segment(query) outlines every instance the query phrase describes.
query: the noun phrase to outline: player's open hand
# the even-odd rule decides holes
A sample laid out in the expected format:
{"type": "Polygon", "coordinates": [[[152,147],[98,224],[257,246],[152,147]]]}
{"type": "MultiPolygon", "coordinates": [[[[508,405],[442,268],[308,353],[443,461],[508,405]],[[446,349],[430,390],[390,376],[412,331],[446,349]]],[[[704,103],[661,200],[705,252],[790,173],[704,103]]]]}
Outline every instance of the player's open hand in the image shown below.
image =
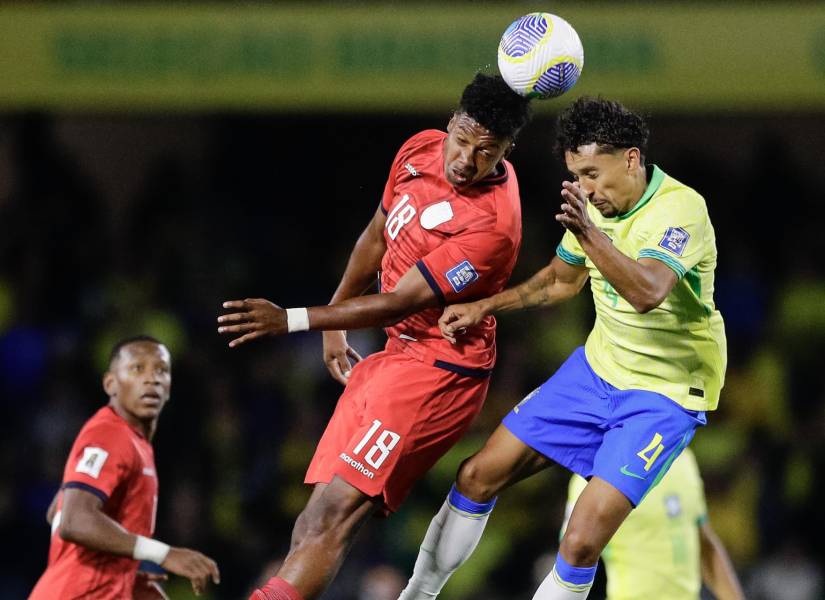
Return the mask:
{"type": "Polygon", "coordinates": [[[478,302],[452,305],[445,308],[439,320],[439,326],[443,337],[453,344],[457,344],[457,336],[465,333],[467,328],[478,324],[486,315],[482,308],[478,302]]]}
{"type": "Polygon", "coordinates": [[[578,184],[574,182],[564,181],[562,185],[561,195],[563,200],[560,213],[555,216],[556,220],[575,235],[577,235],[585,232],[594,225],[587,212],[587,197],[578,184]]]}
{"type": "Polygon", "coordinates": [[[324,361],[332,377],[337,381],[343,385],[347,384],[352,367],[352,364],[361,361],[362,357],[348,344],[345,331],[323,331],[323,353],[324,361]]]}
{"type": "Polygon", "coordinates": [[[220,584],[220,575],[217,565],[214,560],[196,551],[184,548],[172,547],[161,566],[169,572],[188,578],[196,595],[200,595],[206,588],[210,580],[215,584],[220,584]]]}
{"type": "Polygon", "coordinates": [[[218,332],[222,334],[242,334],[230,341],[228,346],[233,347],[266,335],[283,335],[288,333],[286,310],[265,299],[246,299],[223,302],[223,308],[234,311],[218,317],[218,332]]]}

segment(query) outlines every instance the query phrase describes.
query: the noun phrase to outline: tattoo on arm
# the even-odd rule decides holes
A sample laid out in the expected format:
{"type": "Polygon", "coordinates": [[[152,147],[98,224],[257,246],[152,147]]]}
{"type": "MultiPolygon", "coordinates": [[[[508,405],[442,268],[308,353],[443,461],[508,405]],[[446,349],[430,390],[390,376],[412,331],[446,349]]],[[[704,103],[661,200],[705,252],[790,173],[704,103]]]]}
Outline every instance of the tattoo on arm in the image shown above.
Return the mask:
{"type": "Polygon", "coordinates": [[[546,305],[550,303],[550,289],[555,279],[551,268],[545,268],[540,271],[530,279],[516,288],[516,290],[520,298],[522,308],[527,308],[546,305]]]}

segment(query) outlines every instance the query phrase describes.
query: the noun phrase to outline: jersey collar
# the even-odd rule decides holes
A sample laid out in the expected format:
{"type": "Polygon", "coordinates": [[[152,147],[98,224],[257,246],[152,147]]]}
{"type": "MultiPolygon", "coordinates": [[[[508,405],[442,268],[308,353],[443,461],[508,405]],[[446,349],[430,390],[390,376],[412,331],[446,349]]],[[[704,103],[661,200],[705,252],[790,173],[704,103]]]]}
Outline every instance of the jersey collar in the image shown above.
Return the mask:
{"type": "Polygon", "coordinates": [[[653,196],[658,190],[666,174],[656,165],[650,165],[647,170],[649,182],[644,194],[632,209],[626,213],[617,216],[616,220],[623,220],[638,212],[653,196]]]}
{"type": "Polygon", "coordinates": [[[495,185],[503,183],[508,180],[508,171],[503,159],[496,167],[492,173],[483,179],[475,183],[475,185],[495,185]]]}

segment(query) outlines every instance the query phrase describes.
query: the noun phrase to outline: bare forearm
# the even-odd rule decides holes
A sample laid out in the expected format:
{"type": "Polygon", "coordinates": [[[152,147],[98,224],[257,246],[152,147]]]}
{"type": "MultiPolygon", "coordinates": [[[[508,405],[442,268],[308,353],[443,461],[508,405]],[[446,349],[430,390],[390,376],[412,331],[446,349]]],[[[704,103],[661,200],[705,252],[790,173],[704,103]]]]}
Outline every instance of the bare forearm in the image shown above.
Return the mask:
{"type": "Polygon", "coordinates": [[[744,600],[745,597],[733,566],[723,545],[714,532],[710,531],[702,531],[702,540],[701,563],[703,582],[712,591],[716,600],[744,600]]]}
{"type": "Polygon", "coordinates": [[[66,519],[61,523],[60,532],[61,538],[93,550],[131,557],[135,546],[136,535],[131,533],[115,521],[100,511],[79,514],[70,519],[66,519]]]}
{"type": "Polygon", "coordinates": [[[610,240],[603,232],[594,227],[587,232],[576,236],[583,249],[601,274],[624,299],[628,302],[639,312],[646,312],[657,306],[662,300],[659,287],[656,279],[651,272],[638,262],[625,255],[614,247],[610,240]]]}
{"type": "Polygon", "coordinates": [[[386,327],[394,324],[416,311],[416,307],[406,306],[392,294],[370,294],[363,296],[358,296],[326,306],[312,307],[308,309],[310,330],[346,330],[373,327],[377,326],[386,327]]]}
{"type": "Polygon", "coordinates": [[[493,296],[480,301],[485,314],[514,311],[532,308],[551,306],[575,296],[580,290],[582,286],[577,282],[573,283],[560,281],[552,264],[539,271],[525,282],[515,287],[503,291],[493,296]]]}

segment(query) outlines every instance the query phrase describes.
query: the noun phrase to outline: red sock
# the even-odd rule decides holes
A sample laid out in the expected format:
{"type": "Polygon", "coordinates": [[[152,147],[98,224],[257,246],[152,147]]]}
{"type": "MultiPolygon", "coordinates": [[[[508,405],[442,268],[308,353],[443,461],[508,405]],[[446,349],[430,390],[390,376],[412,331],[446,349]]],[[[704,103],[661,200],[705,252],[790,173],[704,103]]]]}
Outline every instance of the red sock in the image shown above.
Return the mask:
{"type": "Polygon", "coordinates": [[[254,591],[248,600],[304,600],[300,593],[290,584],[280,577],[272,577],[264,587],[254,591]]]}

